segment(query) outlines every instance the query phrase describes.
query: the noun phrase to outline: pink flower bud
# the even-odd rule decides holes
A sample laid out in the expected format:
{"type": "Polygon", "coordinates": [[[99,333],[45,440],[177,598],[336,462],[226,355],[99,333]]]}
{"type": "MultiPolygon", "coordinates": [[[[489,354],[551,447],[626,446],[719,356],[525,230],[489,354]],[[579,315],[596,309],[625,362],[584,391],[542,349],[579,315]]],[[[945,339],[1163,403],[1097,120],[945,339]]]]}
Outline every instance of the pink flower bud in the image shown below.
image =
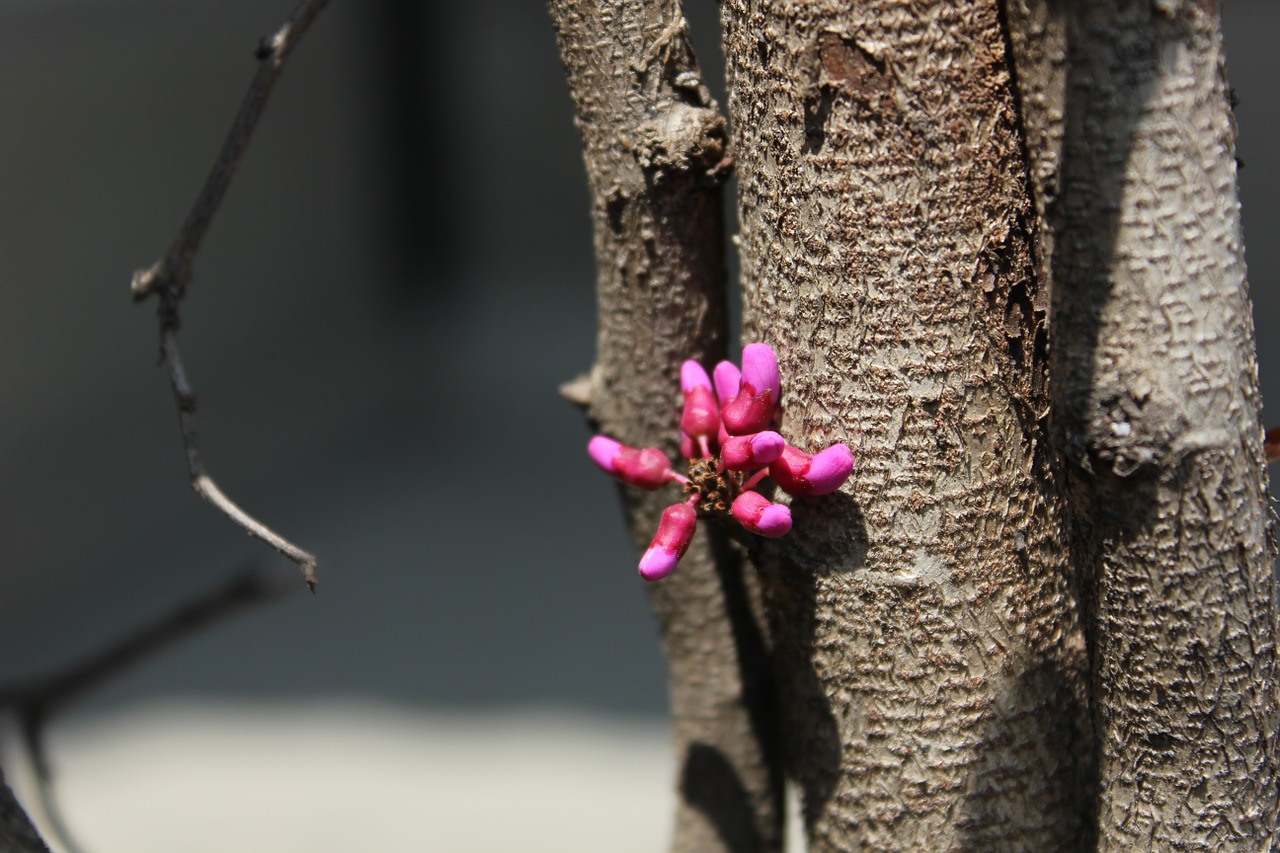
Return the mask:
{"type": "MultiPolygon", "coordinates": [[[[706,372],[696,361],[686,360],[681,367],[681,384],[684,397],[684,405],[681,422],[682,433],[690,438],[690,450],[709,450],[709,441],[718,439],[721,426],[719,408],[712,390],[712,383],[706,372]]],[[[685,452],[682,434],[682,454],[689,459],[701,457],[703,453],[685,452]]]]}
{"type": "Polygon", "coordinates": [[[731,514],[747,530],[765,536],[774,538],[783,536],[791,529],[792,521],[790,510],[787,506],[770,502],[762,495],[754,491],[747,491],[740,494],[731,507],[731,514]]]}
{"type": "Polygon", "coordinates": [[[597,435],[590,440],[587,448],[589,456],[602,470],[611,475],[615,474],[614,460],[624,446],[619,442],[602,435],[597,435]]]}
{"type": "Polygon", "coordinates": [[[681,390],[687,394],[696,387],[701,387],[709,390],[713,389],[712,383],[705,370],[696,360],[688,359],[681,364],[681,390]]]}
{"type": "Polygon", "coordinates": [[[694,508],[685,502],[668,507],[664,510],[655,536],[639,562],[639,573],[646,581],[656,581],[670,574],[689,546],[695,530],[697,517],[694,508]]]}
{"type": "Polygon", "coordinates": [[[603,471],[628,484],[651,491],[655,490],[671,479],[674,473],[670,461],[662,451],[656,448],[634,449],[605,436],[594,436],[588,444],[588,455],[603,471]]]}
{"type": "Polygon", "coordinates": [[[837,443],[826,448],[813,456],[807,477],[814,485],[813,494],[825,494],[836,490],[846,481],[852,472],[853,462],[853,453],[844,443],[837,443]]]}
{"type": "Polygon", "coordinates": [[[685,400],[681,423],[681,430],[696,442],[702,439],[710,440],[718,437],[720,418],[716,401],[709,387],[696,386],[691,390],[684,393],[685,400]]]}
{"type": "Polygon", "coordinates": [[[779,458],[769,466],[769,474],[786,493],[793,495],[824,495],[835,491],[844,483],[852,471],[853,455],[845,444],[834,444],[811,457],[794,447],[786,447],[779,458]]]}
{"type": "Polygon", "coordinates": [[[733,400],[723,406],[721,414],[725,427],[730,435],[741,435],[758,432],[770,428],[776,419],[780,394],[780,378],[776,357],[772,349],[764,343],[752,343],[743,348],[743,365],[739,391],[733,400]]]}
{"type": "Polygon", "coordinates": [[[737,395],[741,380],[741,373],[737,366],[728,361],[720,361],[713,370],[714,389],[721,406],[725,406],[737,395]]]}
{"type": "Polygon", "coordinates": [[[780,376],[776,355],[769,345],[762,343],[751,343],[744,347],[742,357],[742,383],[753,387],[755,393],[771,392],[776,399],[780,393],[780,376]]]}
{"type": "Polygon", "coordinates": [[[720,457],[727,469],[738,471],[744,471],[770,464],[781,456],[786,445],[782,436],[775,431],[763,431],[749,435],[729,437],[721,448],[720,457]]]}
{"type": "MultiPolygon", "coordinates": [[[[722,411],[737,395],[741,380],[741,373],[737,366],[728,361],[721,361],[716,366],[713,372],[713,384],[722,411]]],[[[722,420],[719,426],[717,438],[722,448],[730,436],[724,425],[722,420]]]]}

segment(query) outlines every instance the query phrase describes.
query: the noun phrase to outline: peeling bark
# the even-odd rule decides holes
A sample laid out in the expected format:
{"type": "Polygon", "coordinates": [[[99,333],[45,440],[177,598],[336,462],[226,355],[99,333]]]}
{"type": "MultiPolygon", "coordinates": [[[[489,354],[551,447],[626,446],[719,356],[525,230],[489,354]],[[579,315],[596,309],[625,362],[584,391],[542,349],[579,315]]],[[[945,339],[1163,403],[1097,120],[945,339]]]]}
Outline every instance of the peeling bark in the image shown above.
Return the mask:
{"type": "Polygon", "coordinates": [[[804,449],[845,440],[858,457],[853,479],[835,496],[793,501],[793,533],[754,552],[762,577],[779,682],[788,769],[802,785],[810,850],[1074,849],[1088,844],[1092,785],[1083,636],[1061,544],[1060,503],[1047,462],[1042,417],[1047,409],[1043,309],[1032,251],[1034,220],[1002,25],[995,2],[780,2],[725,0],[723,10],[739,180],[746,337],[766,340],[778,350],[784,378],[784,435],[804,449]]]}
{"type": "MultiPolygon", "coordinates": [[[[678,3],[617,0],[552,0],[550,8],[573,96],[591,193],[599,308],[598,357],[589,378],[572,389],[599,430],[632,446],[659,446],[676,457],[679,413],[679,364],[688,357],[708,364],[725,355],[726,321],[722,236],[722,182],[730,166],[725,122],[700,79],[678,3]]],[[[775,851],[781,849],[782,779],[776,756],[771,688],[759,624],[751,609],[753,580],[743,574],[740,556],[722,534],[703,525],[675,575],[648,588],[660,624],[669,670],[680,790],[673,851],[775,851]]],[[[663,506],[677,499],[673,491],[639,495],[629,488],[622,493],[637,550],[648,544],[663,506]]]]}
{"type": "Polygon", "coordinates": [[[1273,564],[1252,327],[1241,240],[1233,131],[1224,75],[1220,23],[1213,3],[1010,0],[1010,16],[1038,201],[1046,225],[1043,255],[1052,280],[1054,429],[1071,485],[1074,557],[1090,582],[1088,634],[1090,640],[1101,790],[1099,804],[1100,849],[1271,849],[1277,828],[1277,708],[1273,564]]]}

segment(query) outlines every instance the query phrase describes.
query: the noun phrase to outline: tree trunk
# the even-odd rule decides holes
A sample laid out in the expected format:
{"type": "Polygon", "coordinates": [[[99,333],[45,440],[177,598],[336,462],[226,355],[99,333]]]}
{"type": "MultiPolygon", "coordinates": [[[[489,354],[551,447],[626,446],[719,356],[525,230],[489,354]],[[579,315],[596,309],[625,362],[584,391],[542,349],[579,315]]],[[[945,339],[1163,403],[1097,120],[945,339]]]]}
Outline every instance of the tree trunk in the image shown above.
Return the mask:
{"type": "Polygon", "coordinates": [[[1083,637],[1064,552],[1060,501],[1050,474],[1042,419],[1047,411],[1043,309],[1031,253],[1034,222],[1000,16],[995,2],[795,2],[726,1],[723,6],[739,179],[746,336],[772,343],[783,365],[784,435],[803,449],[846,440],[858,461],[852,481],[837,496],[793,501],[794,529],[783,541],[757,551],[777,658],[788,767],[801,784],[811,850],[1071,849],[1088,837],[1092,789],[1083,637]]]}
{"type": "MultiPolygon", "coordinates": [[[[572,390],[599,430],[631,446],[659,446],[675,457],[679,430],[679,366],[688,357],[707,364],[725,356],[726,326],[721,184],[730,165],[724,120],[700,79],[678,3],[628,0],[552,0],[550,8],[575,105],[591,194],[600,321],[596,362],[590,376],[572,390]]],[[[751,611],[753,580],[743,575],[740,558],[723,535],[703,525],[675,575],[648,588],[660,625],[670,675],[679,793],[673,851],[775,851],[781,849],[782,776],[776,753],[771,690],[758,621],[751,611]]],[[[671,494],[622,491],[637,549],[645,547],[671,494]]]]}
{"type": "Polygon", "coordinates": [[[1270,533],[1251,312],[1245,279],[1232,125],[1224,72],[1220,23],[1214,3],[1095,0],[1065,4],[1029,0],[1010,4],[1036,185],[1048,240],[1042,249],[1053,285],[1053,406],[1056,438],[1065,458],[1074,506],[1073,552],[1090,581],[1088,622],[1099,755],[1101,849],[1265,849],[1277,826],[1275,614],[1270,533]]]}
{"type": "MultiPolygon", "coordinates": [[[[794,527],[784,539],[753,541],[745,577],[735,549],[699,540],[676,574],[653,589],[672,670],[678,747],[686,767],[721,767],[680,801],[676,850],[777,849],[778,759],[802,788],[809,850],[1269,849],[1277,828],[1276,610],[1254,355],[1217,12],[1211,0],[918,0],[721,0],[738,173],[745,339],[769,342],[783,367],[783,435],[804,450],[844,440],[858,457],[853,478],[835,495],[791,500],[794,527]],[[772,664],[780,735],[753,666],[772,664]],[[761,640],[751,615],[758,591],[768,631],[761,640]],[[716,761],[694,760],[707,737],[716,761]]],[[[707,361],[722,349],[718,207],[703,185],[715,109],[694,78],[687,46],[653,3],[553,1],[592,184],[600,285],[600,358],[587,389],[591,415],[619,440],[646,445],[675,431],[675,368],[685,356],[707,361]]],[[[647,541],[661,501],[629,503],[638,545],[647,541]]]]}

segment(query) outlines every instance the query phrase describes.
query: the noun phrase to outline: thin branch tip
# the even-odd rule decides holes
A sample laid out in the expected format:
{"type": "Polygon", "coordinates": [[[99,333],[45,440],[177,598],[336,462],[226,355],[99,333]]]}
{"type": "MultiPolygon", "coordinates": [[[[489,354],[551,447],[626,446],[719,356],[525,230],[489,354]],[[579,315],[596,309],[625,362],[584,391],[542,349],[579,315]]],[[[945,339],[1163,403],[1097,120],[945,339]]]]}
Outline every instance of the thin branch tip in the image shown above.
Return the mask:
{"type": "MultiPolygon", "coordinates": [[[[205,471],[197,453],[194,449],[194,435],[188,445],[188,454],[192,470],[192,487],[198,495],[218,509],[239,526],[250,536],[267,544],[300,567],[308,586],[313,591],[316,584],[316,560],[314,556],[279,534],[249,514],[228,497],[205,471]]],[[[184,437],[188,436],[185,429],[184,437]]]]}

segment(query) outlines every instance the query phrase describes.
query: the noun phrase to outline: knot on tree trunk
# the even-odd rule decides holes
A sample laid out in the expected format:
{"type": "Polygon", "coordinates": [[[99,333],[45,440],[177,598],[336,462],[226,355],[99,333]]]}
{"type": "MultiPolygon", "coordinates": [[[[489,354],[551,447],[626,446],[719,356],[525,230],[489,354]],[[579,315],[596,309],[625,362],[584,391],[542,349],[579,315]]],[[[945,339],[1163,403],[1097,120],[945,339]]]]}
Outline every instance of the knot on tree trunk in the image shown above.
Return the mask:
{"type": "Polygon", "coordinates": [[[1089,414],[1074,424],[1064,423],[1061,445],[1072,462],[1090,474],[1117,478],[1131,482],[1138,478],[1162,476],[1174,472],[1189,456],[1216,449],[1228,454],[1236,438],[1212,413],[1195,414],[1152,387],[1151,383],[1139,379],[1131,383],[1101,387],[1095,391],[1091,402],[1082,410],[1089,414]]]}
{"type": "Polygon", "coordinates": [[[727,126],[723,116],[714,108],[675,102],[667,105],[637,129],[637,137],[629,147],[649,182],[655,185],[678,179],[692,179],[696,185],[717,185],[727,178],[732,166],[727,126]]]}

